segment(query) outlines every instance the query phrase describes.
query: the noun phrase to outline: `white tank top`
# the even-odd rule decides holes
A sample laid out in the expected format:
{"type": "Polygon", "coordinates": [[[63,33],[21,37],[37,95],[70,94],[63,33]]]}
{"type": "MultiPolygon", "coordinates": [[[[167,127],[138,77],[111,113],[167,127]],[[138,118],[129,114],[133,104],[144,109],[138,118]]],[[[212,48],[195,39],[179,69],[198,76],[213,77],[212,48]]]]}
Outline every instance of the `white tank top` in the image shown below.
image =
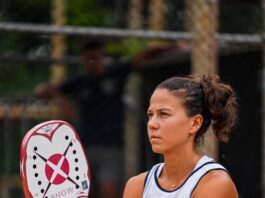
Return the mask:
{"type": "Polygon", "coordinates": [[[143,198],[190,198],[197,185],[202,177],[210,171],[213,170],[222,170],[226,171],[226,169],[221,165],[216,162],[212,159],[206,156],[203,156],[198,162],[193,171],[189,176],[178,188],[171,191],[172,190],[166,190],[161,187],[158,182],[158,178],[161,172],[164,165],[164,163],[160,163],[153,166],[146,176],[144,189],[143,198]]]}

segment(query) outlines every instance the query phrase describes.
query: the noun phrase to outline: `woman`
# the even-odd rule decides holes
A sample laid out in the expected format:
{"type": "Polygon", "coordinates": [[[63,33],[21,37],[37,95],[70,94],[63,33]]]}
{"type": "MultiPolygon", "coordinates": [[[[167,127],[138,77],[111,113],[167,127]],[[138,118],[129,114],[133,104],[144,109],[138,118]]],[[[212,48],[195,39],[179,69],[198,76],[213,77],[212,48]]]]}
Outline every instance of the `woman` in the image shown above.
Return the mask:
{"type": "Polygon", "coordinates": [[[202,198],[237,198],[238,194],[235,186],[226,169],[212,159],[200,153],[199,150],[205,133],[210,127],[219,141],[228,141],[228,133],[234,125],[236,121],[236,110],[237,106],[235,94],[232,88],[228,85],[219,82],[219,77],[215,75],[207,75],[200,79],[196,79],[192,77],[173,77],[166,80],[157,86],[150,99],[150,104],[147,111],[148,119],[147,125],[149,138],[153,152],[162,154],[164,158],[164,163],[157,164],[149,171],[131,178],[127,183],[124,192],[124,198],[202,198]]]}

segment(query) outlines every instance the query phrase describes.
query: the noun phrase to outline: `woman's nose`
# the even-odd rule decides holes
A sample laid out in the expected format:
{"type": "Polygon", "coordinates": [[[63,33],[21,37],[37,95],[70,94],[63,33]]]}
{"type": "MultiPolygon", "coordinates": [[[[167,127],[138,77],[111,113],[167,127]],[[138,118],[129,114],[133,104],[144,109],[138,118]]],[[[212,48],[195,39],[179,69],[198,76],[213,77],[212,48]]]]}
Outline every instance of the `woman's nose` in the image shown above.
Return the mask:
{"type": "Polygon", "coordinates": [[[157,120],[156,116],[152,116],[151,119],[150,117],[147,124],[148,128],[153,129],[158,129],[159,125],[158,121],[157,120]]]}

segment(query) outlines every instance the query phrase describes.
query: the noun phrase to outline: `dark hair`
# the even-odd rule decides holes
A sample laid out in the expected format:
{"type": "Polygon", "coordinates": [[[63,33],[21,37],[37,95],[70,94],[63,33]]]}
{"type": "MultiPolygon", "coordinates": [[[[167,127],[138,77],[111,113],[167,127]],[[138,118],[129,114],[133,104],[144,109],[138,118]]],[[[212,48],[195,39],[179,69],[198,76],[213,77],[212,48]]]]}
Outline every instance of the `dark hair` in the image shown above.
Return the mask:
{"type": "Polygon", "coordinates": [[[198,143],[210,126],[211,126],[214,133],[218,140],[225,142],[229,139],[228,134],[237,121],[237,104],[236,97],[235,93],[232,88],[228,85],[220,82],[219,76],[213,74],[211,75],[205,75],[200,78],[197,78],[193,76],[183,77],[173,77],[166,80],[159,84],[155,89],[164,88],[172,92],[177,96],[183,99],[183,103],[186,110],[188,116],[193,116],[197,114],[201,114],[203,118],[203,122],[200,128],[195,137],[195,143],[198,143]]]}
{"type": "Polygon", "coordinates": [[[101,42],[97,41],[90,41],[86,43],[83,48],[83,51],[90,50],[98,49],[102,49],[103,48],[103,44],[101,42]]]}

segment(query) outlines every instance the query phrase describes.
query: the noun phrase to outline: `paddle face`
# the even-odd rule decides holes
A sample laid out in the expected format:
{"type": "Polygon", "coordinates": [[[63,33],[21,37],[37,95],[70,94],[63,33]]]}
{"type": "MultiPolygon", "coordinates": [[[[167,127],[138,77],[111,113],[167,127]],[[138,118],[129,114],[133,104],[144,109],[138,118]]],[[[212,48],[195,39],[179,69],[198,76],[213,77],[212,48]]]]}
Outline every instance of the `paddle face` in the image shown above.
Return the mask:
{"type": "Polygon", "coordinates": [[[25,136],[21,144],[20,163],[21,175],[24,193],[26,198],[55,198],[59,197],[68,198],[75,198],[88,197],[90,182],[90,172],[86,156],[79,138],[72,126],[65,122],[56,120],[42,123],[31,129],[25,136]]]}

